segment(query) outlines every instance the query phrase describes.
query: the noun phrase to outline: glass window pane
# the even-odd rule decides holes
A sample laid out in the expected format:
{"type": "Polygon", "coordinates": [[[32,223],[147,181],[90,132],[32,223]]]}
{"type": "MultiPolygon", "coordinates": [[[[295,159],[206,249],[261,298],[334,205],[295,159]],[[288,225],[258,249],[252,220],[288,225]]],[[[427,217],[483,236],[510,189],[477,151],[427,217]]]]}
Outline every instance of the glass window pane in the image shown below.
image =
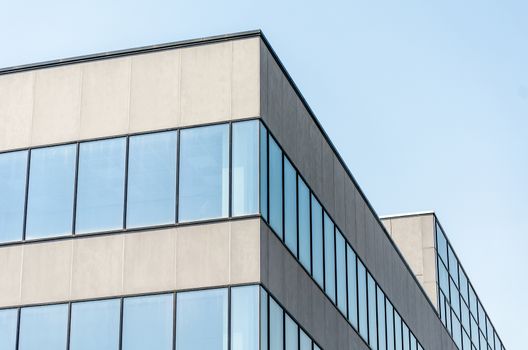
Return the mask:
{"type": "Polygon", "coordinates": [[[410,334],[410,350],[417,350],[417,345],[415,336],[411,333],[410,334]]]}
{"type": "Polygon", "coordinates": [[[458,317],[460,317],[460,299],[458,291],[456,288],[452,279],[450,279],[450,287],[451,285],[450,294],[450,299],[451,305],[455,312],[458,317]]]}
{"type": "Polygon", "coordinates": [[[310,193],[308,188],[302,179],[298,176],[298,198],[299,234],[299,259],[301,263],[309,273],[311,271],[310,262],[311,259],[310,244],[310,193]]]}
{"type": "Polygon", "coordinates": [[[299,335],[298,331],[298,327],[295,321],[294,321],[287,315],[285,315],[286,319],[285,318],[285,323],[286,339],[285,337],[286,350],[298,350],[298,335],[299,335]]]}
{"type": "Polygon", "coordinates": [[[227,343],[228,335],[228,289],[211,290],[177,293],[176,348],[180,350],[208,349],[212,350],[226,350],[228,345],[227,343]]]}
{"type": "Polygon", "coordinates": [[[245,286],[243,287],[233,287],[231,290],[231,350],[259,350],[259,286],[245,286]]]}
{"type": "Polygon", "coordinates": [[[449,276],[446,268],[440,259],[439,258],[438,262],[439,284],[440,288],[444,293],[445,295],[449,295],[449,276]]]}
{"type": "Polygon", "coordinates": [[[0,349],[11,350],[16,350],[16,344],[18,317],[18,309],[6,309],[4,310],[0,310],[0,349]]]}
{"type": "Polygon", "coordinates": [[[374,280],[371,275],[367,272],[368,301],[369,328],[369,343],[372,349],[378,349],[377,336],[377,324],[376,305],[377,301],[376,294],[376,284],[374,280]]]}
{"type": "Polygon", "coordinates": [[[394,310],[395,333],[395,349],[398,350],[402,350],[403,345],[402,340],[402,321],[400,316],[396,310],[394,310]]]}
{"type": "Polygon", "coordinates": [[[68,317],[68,304],[55,305],[21,308],[19,350],[55,350],[66,349],[67,343],[68,317]]]}
{"type": "Polygon", "coordinates": [[[318,346],[316,346],[318,345],[314,343],[313,345],[313,349],[316,350],[320,350],[322,349],[318,346]]]}
{"type": "Polygon", "coordinates": [[[100,301],[72,303],[71,320],[70,350],[90,350],[94,349],[107,350],[117,350],[119,347],[120,325],[120,299],[113,299],[100,301]]]}
{"type": "Polygon", "coordinates": [[[262,215],[267,222],[268,219],[268,136],[267,131],[262,124],[260,127],[260,210],[262,215]]]}
{"type": "Polygon", "coordinates": [[[358,310],[357,287],[357,276],[356,259],[356,255],[352,249],[350,245],[347,244],[347,268],[348,300],[348,318],[354,328],[358,331],[358,310]]]}
{"type": "Polygon", "coordinates": [[[470,284],[469,286],[469,300],[470,310],[474,317],[477,318],[478,314],[477,309],[477,298],[473,288],[470,284]]]}
{"type": "Polygon", "coordinates": [[[458,261],[450,245],[449,247],[448,245],[449,268],[449,272],[455,283],[458,287],[459,278],[458,280],[458,261]]]}
{"type": "Polygon", "coordinates": [[[270,224],[274,231],[281,239],[283,238],[282,223],[283,218],[282,205],[283,186],[282,177],[282,152],[280,148],[273,138],[270,136],[269,141],[269,196],[270,224]]]}
{"type": "Polygon", "coordinates": [[[121,138],[81,143],[79,153],[79,167],[77,197],[76,233],[85,233],[119,229],[123,228],[124,193],[126,153],[126,138],[121,138]]]}
{"type": "Polygon", "coordinates": [[[408,350],[410,349],[409,334],[409,330],[407,325],[402,320],[402,336],[403,346],[403,350],[408,350]]]}
{"type": "Polygon", "coordinates": [[[312,350],[312,341],[309,336],[307,336],[305,332],[302,330],[300,330],[300,349],[298,350],[312,350]]]}
{"type": "Polygon", "coordinates": [[[461,302],[461,319],[463,327],[469,332],[469,325],[470,321],[469,320],[470,316],[469,315],[469,310],[464,302],[461,302]]]}
{"type": "Polygon", "coordinates": [[[322,287],[324,286],[323,255],[323,219],[322,208],[316,198],[312,194],[311,198],[311,202],[312,242],[312,274],[316,282],[322,287]]]}
{"type": "Polygon", "coordinates": [[[385,310],[385,296],[381,289],[378,286],[377,293],[377,316],[378,338],[378,349],[382,350],[386,350],[386,334],[385,327],[386,329],[385,310]]]}
{"type": "Polygon", "coordinates": [[[174,298],[173,294],[158,295],[141,297],[124,298],[123,304],[123,350],[138,350],[151,349],[168,350],[172,349],[173,327],[173,302],[174,298]]]}
{"type": "Polygon", "coordinates": [[[170,132],[156,133],[129,137],[129,144],[127,210],[127,227],[141,227],[174,223],[175,219],[176,191],[176,164],[177,132],[170,132]]]}
{"type": "Polygon", "coordinates": [[[258,213],[258,181],[259,177],[258,150],[259,147],[258,142],[259,122],[253,119],[252,121],[240,122],[232,124],[232,186],[232,215],[236,216],[254,214],[258,213]]]}
{"type": "Polygon", "coordinates": [[[394,310],[392,305],[388,299],[386,299],[386,320],[387,342],[387,350],[394,350],[394,314],[393,312],[394,310]]]}
{"type": "Polygon", "coordinates": [[[27,150],[26,151],[11,152],[0,154],[0,242],[5,242],[22,240],[25,204],[25,192],[28,154],[27,150]]]}
{"type": "Polygon", "coordinates": [[[347,313],[347,306],[346,283],[346,255],[345,240],[342,234],[336,229],[336,263],[337,285],[337,303],[338,307],[345,316],[347,313]]]}
{"type": "Polygon", "coordinates": [[[283,348],[284,333],[283,332],[283,317],[284,317],[282,308],[270,297],[270,303],[269,308],[270,316],[269,324],[270,330],[269,329],[270,334],[269,336],[270,342],[270,350],[282,350],[283,348]]]}
{"type": "Polygon", "coordinates": [[[261,329],[260,336],[260,349],[267,350],[268,348],[268,296],[266,291],[262,288],[260,288],[260,325],[261,329]]]}
{"type": "Polygon", "coordinates": [[[71,234],[72,230],[76,155],[76,145],[58,146],[35,149],[31,151],[31,156],[27,216],[26,238],[30,239],[57,236],[71,234]]]}
{"type": "Polygon", "coordinates": [[[455,343],[458,347],[460,350],[462,347],[461,326],[461,325],[457,318],[453,315],[452,320],[452,333],[455,343]]]}
{"type": "Polygon", "coordinates": [[[448,261],[447,254],[447,241],[443,232],[439,225],[437,223],[436,228],[437,246],[437,250],[439,255],[446,265],[447,265],[448,261]]]}
{"type": "Polygon", "coordinates": [[[229,124],[218,125],[186,129],[180,131],[180,156],[179,179],[179,222],[228,217],[229,193],[229,124]]]}
{"type": "Polygon", "coordinates": [[[292,251],[295,256],[297,256],[297,192],[296,194],[297,186],[296,179],[297,175],[295,170],[287,158],[285,156],[284,161],[284,200],[285,242],[286,246],[292,251]]]}
{"type": "Polygon", "coordinates": [[[358,282],[358,292],[359,326],[359,331],[364,340],[368,342],[368,328],[367,305],[367,282],[366,271],[365,267],[362,262],[358,258],[357,262],[358,282]]]}
{"type": "Polygon", "coordinates": [[[325,211],[324,214],[324,229],[325,271],[325,290],[327,294],[334,303],[336,302],[335,269],[335,235],[334,224],[325,211]]]}
{"type": "Polygon", "coordinates": [[[459,269],[460,287],[460,291],[461,295],[467,303],[469,302],[468,283],[467,277],[461,267],[459,269]]]}

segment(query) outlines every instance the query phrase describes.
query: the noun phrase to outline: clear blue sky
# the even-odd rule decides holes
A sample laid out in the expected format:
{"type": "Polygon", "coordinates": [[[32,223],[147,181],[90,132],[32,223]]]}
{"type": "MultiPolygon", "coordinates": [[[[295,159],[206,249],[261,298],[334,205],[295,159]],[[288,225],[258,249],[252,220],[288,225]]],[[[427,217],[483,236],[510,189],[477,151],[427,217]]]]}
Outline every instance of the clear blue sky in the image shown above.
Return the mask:
{"type": "Polygon", "coordinates": [[[273,1],[133,1],[24,1],[0,0],[0,67],[218,34],[262,28],[379,214],[429,210],[437,212],[475,287],[508,349],[526,349],[527,280],[528,259],[528,91],[528,2],[507,0],[425,1],[273,1]]]}

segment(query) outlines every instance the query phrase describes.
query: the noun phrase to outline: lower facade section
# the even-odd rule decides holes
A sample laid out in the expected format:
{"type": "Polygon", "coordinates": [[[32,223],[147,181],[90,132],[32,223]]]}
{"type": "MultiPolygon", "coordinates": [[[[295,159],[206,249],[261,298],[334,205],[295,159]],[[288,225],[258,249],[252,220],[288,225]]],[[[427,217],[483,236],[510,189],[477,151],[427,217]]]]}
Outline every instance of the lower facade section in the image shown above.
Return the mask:
{"type": "Polygon", "coordinates": [[[229,350],[322,350],[311,337],[273,297],[261,286],[257,284],[142,295],[13,308],[0,309],[0,349],[5,350],[115,350],[174,349],[181,350],[208,349],[229,350]]]}

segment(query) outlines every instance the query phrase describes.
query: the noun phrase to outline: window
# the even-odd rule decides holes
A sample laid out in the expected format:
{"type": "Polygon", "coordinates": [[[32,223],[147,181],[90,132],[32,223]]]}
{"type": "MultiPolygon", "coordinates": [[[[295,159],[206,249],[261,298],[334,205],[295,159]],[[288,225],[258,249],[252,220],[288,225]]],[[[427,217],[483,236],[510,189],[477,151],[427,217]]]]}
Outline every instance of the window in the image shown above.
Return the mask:
{"type": "Polygon", "coordinates": [[[18,317],[18,309],[5,309],[0,311],[0,349],[11,350],[15,350],[16,348],[17,329],[18,317]]]}
{"type": "Polygon", "coordinates": [[[445,295],[449,295],[449,276],[446,268],[440,259],[439,258],[438,263],[439,285],[441,290],[443,291],[445,295]]]}
{"type": "Polygon", "coordinates": [[[19,350],[55,350],[66,349],[67,345],[68,317],[68,304],[53,305],[21,308],[20,325],[20,329],[19,350]]]}
{"type": "Polygon", "coordinates": [[[227,289],[212,290],[185,292],[177,294],[176,341],[176,349],[181,350],[208,349],[213,350],[226,350],[228,346],[228,293],[227,289]]]}
{"type": "Polygon", "coordinates": [[[141,297],[124,298],[123,304],[123,332],[122,339],[123,345],[122,350],[140,350],[149,349],[168,350],[172,349],[173,327],[173,294],[166,294],[141,297]]]}
{"type": "Polygon", "coordinates": [[[378,349],[377,334],[377,324],[376,305],[377,301],[376,294],[376,284],[370,273],[367,273],[368,300],[368,308],[369,330],[369,343],[372,349],[378,349]]]}
{"type": "Polygon", "coordinates": [[[346,274],[346,255],[345,240],[341,233],[336,227],[336,264],[337,286],[337,303],[338,307],[344,315],[347,315],[347,311],[346,274]]]}
{"type": "Polygon", "coordinates": [[[459,269],[460,287],[460,292],[462,297],[466,302],[467,303],[469,302],[468,285],[468,281],[466,276],[462,268],[459,269]]]}
{"type": "Polygon", "coordinates": [[[283,317],[284,317],[282,308],[270,297],[269,313],[270,311],[269,330],[269,336],[270,346],[269,350],[283,350],[283,340],[284,335],[283,330],[283,317]]]}
{"type": "Polygon", "coordinates": [[[70,350],[89,350],[93,349],[116,350],[119,348],[120,327],[120,313],[121,303],[119,299],[111,299],[107,300],[75,303],[72,304],[71,319],[70,350]]]}
{"type": "Polygon", "coordinates": [[[353,327],[358,331],[358,310],[357,287],[357,276],[356,259],[356,255],[352,249],[350,245],[347,244],[347,272],[348,276],[347,280],[348,288],[348,318],[353,327]]]}
{"type": "Polygon", "coordinates": [[[117,138],[113,139],[81,143],[79,150],[79,159],[77,199],[76,233],[83,233],[122,229],[123,225],[124,195],[126,152],[126,138],[117,138]]]}
{"type": "Polygon", "coordinates": [[[245,286],[243,287],[233,287],[231,290],[231,350],[235,350],[258,349],[259,345],[259,286],[245,286]]]}
{"type": "Polygon", "coordinates": [[[470,284],[469,286],[469,302],[470,310],[474,317],[477,318],[478,313],[477,310],[477,298],[473,288],[470,284]]]}
{"type": "Polygon", "coordinates": [[[402,321],[402,334],[403,350],[410,350],[409,327],[405,324],[406,323],[402,321]]]}
{"type": "Polygon", "coordinates": [[[22,240],[24,219],[26,179],[28,155],[28,151],[19,151],[0,154],[0,242],[5,242],[22,240]]]}
{"type": "Polygon", "coordinates": [[[334,224],[325,211],[324,214],[324,247],[325,255],[324,253],[325,261],[325,290],[327,294],[334,303],[336,302],[335,267],[335,237],[334,224]]]}
{"type": "Polygon", "coordinates": [[[358,282],[358,297],[359,331],[364,340],[368,341],[368,327],[367,304],[367,284],[366,269],[362,262],[358,258],[357,262],[358,282]]]}
{"type": "Polygon", "coordinates": [[[298,198],[299,234],[299,261],[304,266],[307,271],[311,272],[310,259],[311,261],[310,242],[310,193],[308,188],[302,179],[299,176],[298,181],[298,198]]]}
{"type": "Polygon", "coordinates": [[[298,350],[298,336],[299,336],[297,324],[287,315],[285,315],[285,333],[286,331],[285,337],[286,335],[285,343],[286,347],[284,348],[287,350],[298,350]]]}
{"type": "Polygon", "coordinates": [[[378,338],[378,349],[382,350],[386,350],[386,335],[385,328],[386,330],[385,307],[385,296],[381,289],[378,286],[377,291],[377,316],[378,338]]]}
{"type": "Polygon", "coordinates": [[[274,139],[270,136],[269,141],[269,195],[270,225],[280,238],[283,239],[283,232],[282,228],[283,222],[283,211],[282,207],[283,183],[282,181],[283,169],[282,151],[274,139]]]}
{"type": "Polygon", "coordinates": [[[311,228],[312,240],[312,274],[316,282],[323,288],[324,286],[324,281],[323,246],[323,225],[322,220],[323,216],[322,212],[322,208],[316,198],[312,194],[311,199],[311,220],[312,224],[311,228]]]}
{"type": "Polygon", "coordinates": [[[267,338],[268,332],[268,297],[267,293],[264,289],[260,287],[260,328],[261,332],[260,343],[260,349],[267,350],[268,348],[268,336],[267,338]]]}
{"type": "Polygon", "coordinates": [[[31,151],[31,161],[29,181],[26,235],[27,239],[41,238],[71,234],[72,230],[75,174],[76,154],[76,145],[58,146],[35,149],[31,151]]]}
{"type": "Polygon", "coordinates": [[[398,350],[402,350],[403,348],[402,335],[402,322],[401,317],[395,309],[394,311],[394,315],[395,335],[395,349],[398,350]]]}
{"type": "Polygon", "coordinates": [[[232,127],[232,216],[238,216],[258,213],[258,174],[259,170],[258,157],[258,138],[259,122],[254,120],[245,122],[233,123],[232,127]]]}
{"type": "Polygon", "coordinates": [[[260,208],[261,214],[266,221],[268,220],[268,136],[266,128],[262,125],[260,125],[260,208]]]}
{"type": "Polygon", "coordinates": [[[141,227],[174,223],[176,208],[176,166],[177,132],[164,132],[129,137],[129,146],[127,205],[126,227],[141,227]]]}
{"type": "Polygon", "coordinates": [[[228,217],[229,195],[229,124],[218,125],[186,129],[180,131],[179,191],[178,216],[180,222],[228,217]]]}
{"type": "Polygon", "coordinates": [[[449,268],[449,272],[455,283],[457,287],[459,282],[458,277],[458,261],[451,247],[452,246],[448,246],[449,268]]]}
{"type": "Polygon", "coordinates": [[[411,332],[410,334],[410,350],[417,350],[417,342],[415,337],[411,332]]]}
{"type": "Polygon", "coordinates": [[[311,337],[308,337],[304,331],[300,330],[300,349],[298,350],[312,350],[312,342],[310,338],[311,337]]]}
{"type": "Polygon", "coordinates": [[[470,319],[468,307],[466,306],[465,302],[461,302],[461,319],[463,327],[469,332],[470,327],[469,324],[469,317],[470,319]]]}
{"type": "Polygon", "coordinates": [[[394,310],[392,305],[388,299],[386,299],[386,315],[387,345],[387,350],[394,350],[394,345],[395,341],[394,334],[394,310]]]}
{"type": "Polygon", "coordinates": [[[437,250],[439,255],[446,265],[447,265],[448,261],[447,254],[447,241],[443,232],[439,225],[437,223],[436,228],[437,246],[437,250]]]}
{"type": "Polygon", "coordinates": [[[460,299],[458,291],[452,279],[450,279],[450,297],[451,305],[455,312],[458,317],[460,317],[460,299]]]}
{"type": "Polygon", "coordinates": [[[461,327],[460,321],[453,314],[452,321],[452,333],[453,339],[455,343],[458,347],[460,350],[462,347],[461,327]]]}
{"type": "Polygon", "coordinates": [[[285,242],[286,245],[295,256],[297,256],[297,185],[296,181],[297,175],[295,170],[287,158],[285,156],[284,161],[284,212],[285,242]]]}

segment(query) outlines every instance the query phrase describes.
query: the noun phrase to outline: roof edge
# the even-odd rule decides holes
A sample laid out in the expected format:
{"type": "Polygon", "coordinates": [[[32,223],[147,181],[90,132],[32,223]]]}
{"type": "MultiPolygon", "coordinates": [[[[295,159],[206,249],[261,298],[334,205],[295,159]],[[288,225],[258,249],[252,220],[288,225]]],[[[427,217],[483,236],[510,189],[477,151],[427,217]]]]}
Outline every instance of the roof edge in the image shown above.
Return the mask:
{"type": "Polygon", "coordinates": [[[429,215],[435,215],[435,211],[417,211],[419,212],[414,212],[395,214],[385,215],[379,216],[379,219],[382,220],[399,218],[408,217],[424,216],[429,215]]]}
{"type": "Polygon", "coordinates": [[[165,43],[138,47],[134,48],[103,52],[66,58],[8,67],[0,68],[0,75],[22,72],[31,70],[49,68],[67,65],[120,57],[139,54],[149,53],[179,48],[217,43],[226,41],[237,40],[254,37],[263,37],[262,30],[253,30],[214,36],[165,43]]]}

